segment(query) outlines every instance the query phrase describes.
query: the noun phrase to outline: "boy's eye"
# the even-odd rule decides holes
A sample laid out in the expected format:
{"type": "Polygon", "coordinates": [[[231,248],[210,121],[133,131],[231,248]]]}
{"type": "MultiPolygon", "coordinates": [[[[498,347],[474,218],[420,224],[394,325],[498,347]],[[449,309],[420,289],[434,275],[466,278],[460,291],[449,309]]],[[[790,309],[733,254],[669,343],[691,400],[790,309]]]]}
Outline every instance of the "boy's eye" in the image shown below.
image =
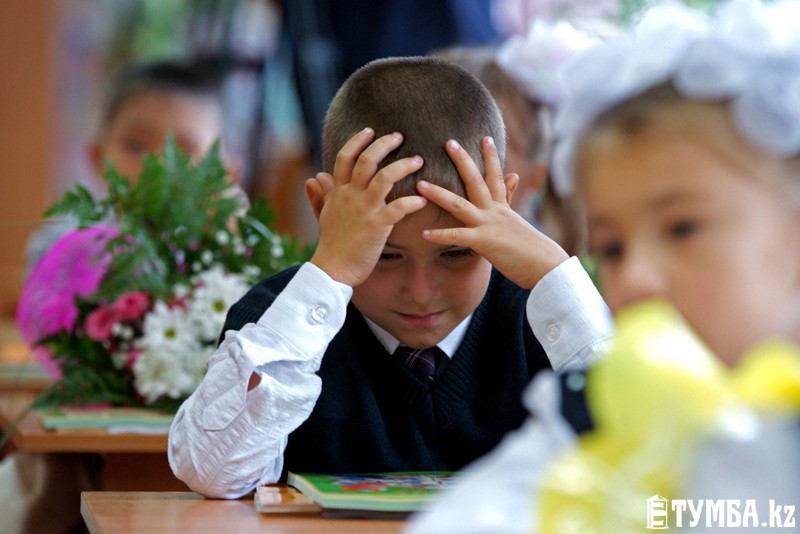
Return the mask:
{"type": "Polygon", "coordinates": [[[379,258],[379,261],[384,262],[395,260],[400,258],[400,254],[391,252],[382,252],[379,258]]]}
{"type": "Polygon", "coordinates": [[[149,144],[138,139],[130,138],[124,140],[124,146],[126,151],[131,154],[136,155],[143,155],[150,150],[149,144]]]}
{"type": "Polygon", "coordinates": [[[465,259],[472,256],[474,253],[472,249],[468,248],[464,249],[453,249],[442,252],[443,257],[449,260],[458,260],[465,259]]]}

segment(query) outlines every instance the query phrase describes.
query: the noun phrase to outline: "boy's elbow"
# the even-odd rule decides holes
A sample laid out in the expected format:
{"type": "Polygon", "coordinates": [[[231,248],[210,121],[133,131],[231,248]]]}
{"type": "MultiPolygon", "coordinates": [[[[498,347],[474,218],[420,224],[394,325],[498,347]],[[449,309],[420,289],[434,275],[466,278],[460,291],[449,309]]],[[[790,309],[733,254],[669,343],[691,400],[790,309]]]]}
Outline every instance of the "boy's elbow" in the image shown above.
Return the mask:
{"type": "Polygon", "coordinates": [[[192,454],[181,455],[176,454],[174,449],[170,447],[169,459],[171,468],[175,477],[181,481],[192,491],[210,499],[237,499],[252,491],[252,485],[230,480],[224,477],[214,475],[208,470],[194,464],[191,460],[192,454]]]}

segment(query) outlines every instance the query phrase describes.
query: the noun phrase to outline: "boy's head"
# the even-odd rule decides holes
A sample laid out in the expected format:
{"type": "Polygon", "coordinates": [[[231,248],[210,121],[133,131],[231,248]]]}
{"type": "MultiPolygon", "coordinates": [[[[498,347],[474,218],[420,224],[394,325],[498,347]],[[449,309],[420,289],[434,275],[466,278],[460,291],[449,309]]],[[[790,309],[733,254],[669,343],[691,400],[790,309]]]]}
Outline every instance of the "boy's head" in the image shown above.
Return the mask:
{"type": "MultiPolygon", "coordinates": [[[[504,151],[504,129],[500,111],[488,91],[477,79],[462,68],[441,59],[419,57],[383,59],[370,63],[352,75],[344,84],[334,99],[326,117],[323,138],[323,154],[325,171],[332,172],[337,153],[348,139],[366,127],[374,128],[376,137],[398,131],[404,135],[403,145],[384,161],[382,166],[403,157],[419,155],[425,160],[421,170],[395,184],[389,199],[416,194],[415,184],[421,178],[465,196],[463,182],[445,151],[445,142],[454,138],[465,147],[480,169],[484,168],[480,142],[486,135],[494,138],[501,158],[504,151]]],[[[430,202],[425,208],[406,217],[395,225],[387,241],[381,258],[366,281],[354,288],[353,303],[364,315],[404,344],[417,348],[430,347],[441,341],[476,308],[486,294],[492,265],[469,249],[435,245],[421,238],[423,229],[461,226],[460,221],[430,202]]]]}
{"type": "Polygon", "coordinates": [[[323,132],[323,164],[325,172],[332,172],[336,155],[349,138],[366,127],[374,128],[377,137],[398,131],[404,135],[404,144],[386,159],[381,167],[404,157],[419,155],[425,160],[421,170],[398,183],[389,199],[416,194],[415,183],[421,178],[464,196],[465,192],[462,181],[444,149],[447,140],[456,138],[482,170],[481,141],[486,135],[494,137],[502,163],[505,152],[505,130],[500,110],[485,86],[466,70],[445,60],[429,57],[402,57],[376,60],[359,69],[346,80],[333,99],[326,114],[323,132]]]}
{"type": "Polygon", "coordinates": [[[753,3],[731,3],[710,22],[684,9],[644,21],[629,39],[593,50],[573,67],[592,65],[596,70],[573,87],[572,100],[561,109],[561,164],[567,164],[566,178],[573,176],[587,213],[591,248],[598,259],[601,286],[608,305],[616,312],[639,299],[656,298],[669,299],[719,358],[732,365],[755,343],[776,336],[800,342],[800,245],[795,237],[800,230],[800,114],[790,90],[800,72],[800,42],[767,39],[769,35],[790,35],[770,26],[791,17],[777,17],[753,3]],[[740,56],[743,51],[727,42],[742,35],[764,35],[764,47],[759,54],[740,56]],[[600,83],[605,67],[612,64],[629,77],[614,87],[600,83]],[[673,52],[644,76],[632,67],[655,63],[654,43],[673,52]]]}
{"type": "Polygon", "coordinates": [[[168,132],[174,135],[177,145],[193,159],[203,158],[222,133],[222,106],[219,92],[220,72],[211,62],[200,62],[189,64],[164,62],[129,66],[118,75],[110,89],[101,117],[98,134],[90,149],[91,161],[98,175],[102,174],[107,159],[123,176],[135,180],[142,168],[142,156],[148,153],[157,153],[163,150],[168,132]]]}

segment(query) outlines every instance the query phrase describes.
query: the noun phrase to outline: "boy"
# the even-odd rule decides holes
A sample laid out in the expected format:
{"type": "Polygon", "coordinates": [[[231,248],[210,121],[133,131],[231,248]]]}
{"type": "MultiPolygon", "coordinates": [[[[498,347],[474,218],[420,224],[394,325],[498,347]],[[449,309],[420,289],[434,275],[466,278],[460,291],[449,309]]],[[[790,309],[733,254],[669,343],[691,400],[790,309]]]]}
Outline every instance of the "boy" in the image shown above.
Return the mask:
{"type": "Polygon", "coordinates": [[[220,345],[200,386],[180,409],[170,430],[169,457],[172,470],[194,490],[209,497],[236,498],[262,484],[284,479],[286,471],[357,472],[458,469],[490,448],[525,418],[520,398],[523,387],[540,368],[582,366],[609,334],[607,309],[577,261],[523,220],[507,205],[519,177],[501,175],[504,131],[499,109],[483,85],[461,67],[436,58],[393,58],[371,62],[351,76],[339,90],[326,115],[323,138],[325,171],[306,183],[309,200],[321,227],[317,249],[308,263],[262,281],[230,310],[220,345]],[[456,193],[457,200],[443,210],[416,193],[430,191],[434,183],[456,193]],[[458,247],[434,244],[430,230],[445,229],[466,242],[458,247]],[[416,359],[440,361],[420,377],[405,367],[416,359]],[[404,362],[392,353],[405,352],[404,362]]]}
{"type": "MultiPolygon", "coordinates": [[[[173,134],[179,147],[193,158],[203,158],[222,133],[222,104],[218,93],[219,73],[206,70],[202,63],[192,64],[161,62],[131,66],[123,70],[112,86],[102,116],[97,136],[88,151],[93,168],[99,178],[108,162],[122,175],[135,180],[142,168],[142,159],[145,154],[163,151],[167,134],[173,134]]],[[[80,514],[80,492],[102,489],[102,458],[96,454],[50,454],[14,453],[0,462],[0,517],[4,517],[3,532],[64,532],[83,529],[84,524],[80,514]]],[[[29,239],[26,251],[27,270],[29,274],[41,256],[61,237],[76,226],[71,218],[50,221],[29,239]]],[[[40,339],[48,325],[41,322],[41,315],[33,315],[18,323],[26,339],[40,339]]],[[[53,285],[53,294],[63,301],[64,291],[74,291],[69,282],[69,272],[60,277],[39,282],[53,285]]]]}
{"type": "MultiPolygon", "coordinates": [[[[121,71],[110,86],[101,117],[97,134],[87,148],[87,154],[96,177],[90,188],[104,187],[99,178],[105,170],[106,163],[111,163],[118,173],[135,181],[141,171],[144,155],[163,151],[168,133],[173,135],[177,145],[193,159],[198,160],[205,156],[222,132],[222,104],[219,92],[220,75],[202,62],[182,64],[165,61],[132,65],[121,71]]],[[[31,237],[26,248],[26,272],[29,273],[43,253],[60,237],[75,227],[74,220],[51,220],[31,237]]]]}

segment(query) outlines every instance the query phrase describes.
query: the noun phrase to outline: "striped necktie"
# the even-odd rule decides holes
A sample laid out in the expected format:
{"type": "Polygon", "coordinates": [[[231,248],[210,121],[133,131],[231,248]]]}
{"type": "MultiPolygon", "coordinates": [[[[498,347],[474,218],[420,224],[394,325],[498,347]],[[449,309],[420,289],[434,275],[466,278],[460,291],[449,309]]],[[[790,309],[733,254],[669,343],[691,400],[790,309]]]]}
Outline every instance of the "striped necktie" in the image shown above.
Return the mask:
{"type": "Polygon", "coordinates": [[[437,369],[440,374],[447,357],[437,346],[425,349],[414,349],[404,345],[400,345],[393,354],[421,380],[426,384],[430,385],[434,383],[437,376],[437,369]]]}

